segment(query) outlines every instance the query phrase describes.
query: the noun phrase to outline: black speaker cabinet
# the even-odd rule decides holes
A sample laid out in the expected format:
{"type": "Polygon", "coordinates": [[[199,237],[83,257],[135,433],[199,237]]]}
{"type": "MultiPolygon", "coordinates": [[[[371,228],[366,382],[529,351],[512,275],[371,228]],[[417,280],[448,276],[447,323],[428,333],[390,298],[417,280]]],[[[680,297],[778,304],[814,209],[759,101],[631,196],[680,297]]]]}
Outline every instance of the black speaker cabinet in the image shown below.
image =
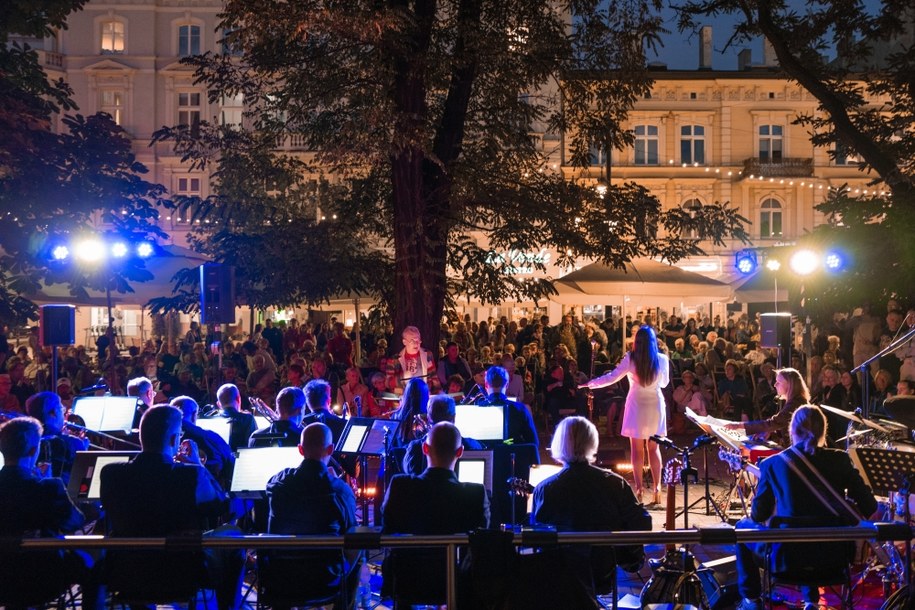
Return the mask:
{"type": "Polygon", "coordinates": [[[781,312],[777,313],[762,313],[760,316],[760,332],[761,336],[760,347],[767,348],[774,348],[781,347],[785,349],[789,348],[791,343],[791,314],[786,312],[781,312]]]}
{"type": "Polygon", "coordinates": [[[206,324],[230,324],[235,322],[235,291],[234,268],[225,264],[208,263],[200,266],[200,301],[201,323],[206,324]]]}
{"type": "Polygon", "coordinates": [[[71,345],[75,344],[75,306],[63,304],[49,304],[40,307],[39,330],[41,346],[52,346],[71,345]]]}

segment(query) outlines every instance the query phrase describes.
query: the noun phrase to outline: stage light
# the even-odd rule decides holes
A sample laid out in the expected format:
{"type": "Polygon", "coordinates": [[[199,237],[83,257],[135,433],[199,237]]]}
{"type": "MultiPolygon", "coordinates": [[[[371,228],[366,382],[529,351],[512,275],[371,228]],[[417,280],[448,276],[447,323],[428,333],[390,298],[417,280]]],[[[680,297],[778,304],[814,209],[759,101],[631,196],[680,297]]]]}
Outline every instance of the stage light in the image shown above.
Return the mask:
{"type": "Polygon", "coordinates": [[[757,257],[755,252],[747,250],[739,251],[735,256],[735,266],[738,271],[743,274],[746,275],[753,273],[757,268],[757,257]]]}
{"type": "Polygon", "coordinates": [[[766,263],[766,268],[771,271],[777,271],[781,268],[781,264],[779,260],[775,259],[769,259],[766,263]]]}
{"type": "Polygon", "coordinates": [[[56,261],[61,261],[65,260],[69,257],[70,253],[68,248],[64,245],[57,245],[52,250],[52,258],[56,261]]]}
{"type": "Polygon", "coordinates": [[[136,251],[138,256],[142,258],[147,258],[153,255],[153,249],[152,245],[146,242],[138,244],[136,251]]]}
{"type": "Polygon", "coordinates": [[[111,250],[112,255],[116,258],[122,258],[128,254],[128,248],[126,244],[122,242],[117,242],[112,245],[111,250]]]}
{"type": "Polygon", "coordinates": [[[819,256],[813,251],[804,249],[796,252],[792,255],[789,264],[792,271],[799,275],[805,276],[815,272],[819,264],[819,256]]]}
{"type": "Polygon", "coordinates": [[[830,251],[826,253],[824,260],[824,266],[827,271],[835,273],[843,270],[846,262],[845,257],[841,252],[835,251],[830,251]]]}
{"type": "Polygon", "coordinates": [[[104,256],[105,248],[100,240],[93,238],[89,238],[78,242],[75,246],[75,255],[77,259],[85,262],[92,263],[100,261],[104,256]]]}

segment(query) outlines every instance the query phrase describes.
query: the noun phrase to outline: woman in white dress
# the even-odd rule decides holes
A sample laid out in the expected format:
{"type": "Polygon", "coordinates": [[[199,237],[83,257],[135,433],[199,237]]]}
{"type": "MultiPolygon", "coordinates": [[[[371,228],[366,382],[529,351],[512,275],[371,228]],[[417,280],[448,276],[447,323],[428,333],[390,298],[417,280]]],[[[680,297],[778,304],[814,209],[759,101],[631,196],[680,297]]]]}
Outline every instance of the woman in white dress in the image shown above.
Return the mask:
{"type": "Polygon", "coordinates": [[[621,432],[623,436],[629,437],[634,475],[633,488],[638,499],[642,501],[642,469],[645,461],[646,445],[652,478],[652,503],[660,503],[661,452],[657,444],[649,439],[653,435],[666,436],[667,428],[665,403],[661,390],[669,384],[669,363],[666,355],[659,353],[656,335],[650,326],[641,326],[636,334],[633,350],[625,355],[617,367],[604,375],[590,381],[582,386],[592,389],[608,386],[628,375],[630,388],[626,399],[621,432]]]}

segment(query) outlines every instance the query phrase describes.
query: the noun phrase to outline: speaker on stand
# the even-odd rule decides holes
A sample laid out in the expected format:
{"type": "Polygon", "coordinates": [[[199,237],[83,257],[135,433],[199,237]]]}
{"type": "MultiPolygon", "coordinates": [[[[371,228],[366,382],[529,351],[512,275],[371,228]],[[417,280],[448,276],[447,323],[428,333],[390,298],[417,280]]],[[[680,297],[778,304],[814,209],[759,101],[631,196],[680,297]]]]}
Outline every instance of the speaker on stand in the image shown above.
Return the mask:
{"type": "Polygon", "coordinates": [[[39,314],[39,337],[41,346],[48,346],[52,347],[51,372],[51,388],[56,391],[58,376],[58,347],[65,345],[73,345],[75,341],[75,306],[64,304],[48,304],[40,307],[39,314]]]}
{"type": "Polygon", "coordinates": [[[787,312],[778,312],[776,313],[760,313],[760,347],[764,348],[777,349],[777,368],[782,368],[784,354],[784,362],[790,363],[791,351],[791,314],[787,312]]]}

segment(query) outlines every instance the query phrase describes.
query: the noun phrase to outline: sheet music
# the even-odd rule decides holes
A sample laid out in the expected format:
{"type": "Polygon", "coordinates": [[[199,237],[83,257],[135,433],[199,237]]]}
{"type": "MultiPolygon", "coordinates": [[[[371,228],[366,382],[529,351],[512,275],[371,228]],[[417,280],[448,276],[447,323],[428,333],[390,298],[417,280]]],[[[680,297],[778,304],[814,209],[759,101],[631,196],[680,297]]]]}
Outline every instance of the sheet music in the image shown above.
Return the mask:
{"type": "Polygon", "coordinates": [[[468,483],[473,483],[485,485],[485,474],[486,464],[484,460],[465,460],[463,459],[458,461],[457,468],[457,474],[459,482],[468,483]]]}
{"type": "Polygon", "coordinates": [[[96,459],[92,474],[88,492],[86,497],[89,499],[100,499],[100,487],[101,471],[103,467],[109,464],[126,462],[130,460],[130,456],[109,456],[99,455],[96,459]]]}
{"type": "Polygon", "coordinates": [[[685,410],[685,413],[688,419],[689,419],[701,427],[707,427],[715,426],[722,427],[727,424],[736,423],[731,421],[717,418],[709,415],[703,416],[699,415],[689,407],[687,406],[685,410]]]}
{"type": "Polygon", "coordinates": [[[239,449],[238,456],[234,470],[230,491],[237,492],[264,491],[270,479],[285,468],[298,467],[302,460],[297,447],[271,447],[263,448],[239,449]]]}

